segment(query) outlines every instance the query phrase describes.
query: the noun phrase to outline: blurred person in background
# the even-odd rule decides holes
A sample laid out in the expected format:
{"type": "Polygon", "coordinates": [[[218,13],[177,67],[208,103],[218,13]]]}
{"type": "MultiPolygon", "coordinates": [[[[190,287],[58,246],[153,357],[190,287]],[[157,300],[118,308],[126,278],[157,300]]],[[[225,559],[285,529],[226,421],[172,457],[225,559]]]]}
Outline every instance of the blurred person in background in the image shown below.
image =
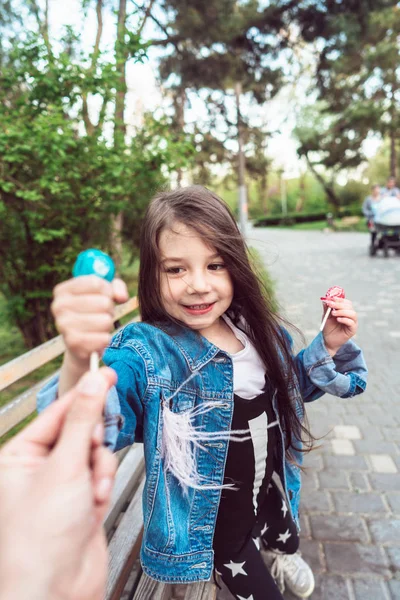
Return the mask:
{"type": "Polygon", "coordinates": [[[387,180],[386,186],[381,189],[381,195],[383,196],[387,196],[396,197],[400,199],[400,190],[397,186],[396,183],[396,179],[394,176],[390,176],[387,180]]]}
{"type": "MultiPolygon", "coordinates": [[[[362,206],[362,211],[367,220],[368,228],[371,234],[371,244],[373,245],[375,241],[376,236],[376,232],[374,224],[375,215],[376,215],[377,208],[382,199],[383,195],[381,192],[381,188],[378,184],[374,184],[371,189],[371,194],[366,197],[362,206]]],[[[397,189],[396,187],[391,189],[397,189]]]]}

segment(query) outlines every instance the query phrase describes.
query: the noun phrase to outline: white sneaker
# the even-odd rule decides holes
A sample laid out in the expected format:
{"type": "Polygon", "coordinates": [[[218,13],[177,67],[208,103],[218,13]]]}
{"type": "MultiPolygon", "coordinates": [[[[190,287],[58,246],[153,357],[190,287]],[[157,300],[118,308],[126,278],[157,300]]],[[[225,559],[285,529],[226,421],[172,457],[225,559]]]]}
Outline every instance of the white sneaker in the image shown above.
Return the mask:
{"type": "Polygon", "coordinates": [[[285,583],[291,592],[300,598],[308,598],[313,592],[315,585],[314,577],[311,569],[301,556],[299,551],[294,554],[280,554],[270,551],[265,551],[263,554],[272,576],[275,580],[281,592],[285,591],[285,583]]]}

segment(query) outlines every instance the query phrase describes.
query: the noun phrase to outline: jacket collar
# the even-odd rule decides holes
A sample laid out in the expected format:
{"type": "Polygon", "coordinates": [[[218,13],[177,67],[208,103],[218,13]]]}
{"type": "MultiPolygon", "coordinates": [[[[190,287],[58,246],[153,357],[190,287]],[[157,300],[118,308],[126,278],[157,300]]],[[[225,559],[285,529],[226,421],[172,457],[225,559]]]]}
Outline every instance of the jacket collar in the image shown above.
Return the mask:
{"type": "Polygon", "coordinates": [[[185,326],[171,322],[159,322],[154,325],[168,335],[178,345],[192,372],[200,369],[217,355],[229,356],[229,355],[210,342],[203,336],[197,332],[185,326]]]}

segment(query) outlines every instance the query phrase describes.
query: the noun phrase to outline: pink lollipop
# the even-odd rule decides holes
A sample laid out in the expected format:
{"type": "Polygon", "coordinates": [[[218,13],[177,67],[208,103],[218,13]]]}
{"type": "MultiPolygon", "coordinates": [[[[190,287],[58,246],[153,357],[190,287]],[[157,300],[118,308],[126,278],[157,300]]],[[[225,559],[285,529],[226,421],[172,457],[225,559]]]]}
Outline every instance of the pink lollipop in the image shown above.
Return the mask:
{"type": "MultiPolygon", "coordinates": [[[[325,302],[329,300],[334,300],[338,298],[345,298],[345,293],[344,289],[338,286],[334,286],[329,288],[326,293],[324,297],[321,297],[321,301],[325,302]]],[[[324,327],[329,316],[331,312],[331,308],[329,307],[325,314],[325,315],[320,327],[320,331],[323,331],[324,327]]]]}

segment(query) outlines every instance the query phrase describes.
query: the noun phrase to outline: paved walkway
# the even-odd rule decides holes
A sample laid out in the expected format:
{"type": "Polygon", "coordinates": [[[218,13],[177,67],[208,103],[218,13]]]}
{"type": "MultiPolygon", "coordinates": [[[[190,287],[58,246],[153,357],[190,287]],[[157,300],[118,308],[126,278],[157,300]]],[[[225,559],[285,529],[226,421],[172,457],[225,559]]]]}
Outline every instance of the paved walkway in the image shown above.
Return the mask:
{"type": "Polygon", "coordinates": [[[353,399],[337,399],[327,395],[307,407],[313,435],[326,436],[319,443],[321,447],[306,458],[307,472],[304,478],[302,502],[302,552],[316,574],[317,586],[311,600],[400,600],[400,281],[400,256],[370,258],[367,254],[368,235],[355,233],[330,233],[266,229],[254,229],[249,232],[249,245],[257,248],[277,284],[278,298],[288,319],[302,330],[309,342],[317,332],[321,317],[321,304],[319,297],[332,285],[342,286],[359,312],[359,330],[356,341],[364,350],[370,372],[368,388],[364,394],[353,399]]]}

